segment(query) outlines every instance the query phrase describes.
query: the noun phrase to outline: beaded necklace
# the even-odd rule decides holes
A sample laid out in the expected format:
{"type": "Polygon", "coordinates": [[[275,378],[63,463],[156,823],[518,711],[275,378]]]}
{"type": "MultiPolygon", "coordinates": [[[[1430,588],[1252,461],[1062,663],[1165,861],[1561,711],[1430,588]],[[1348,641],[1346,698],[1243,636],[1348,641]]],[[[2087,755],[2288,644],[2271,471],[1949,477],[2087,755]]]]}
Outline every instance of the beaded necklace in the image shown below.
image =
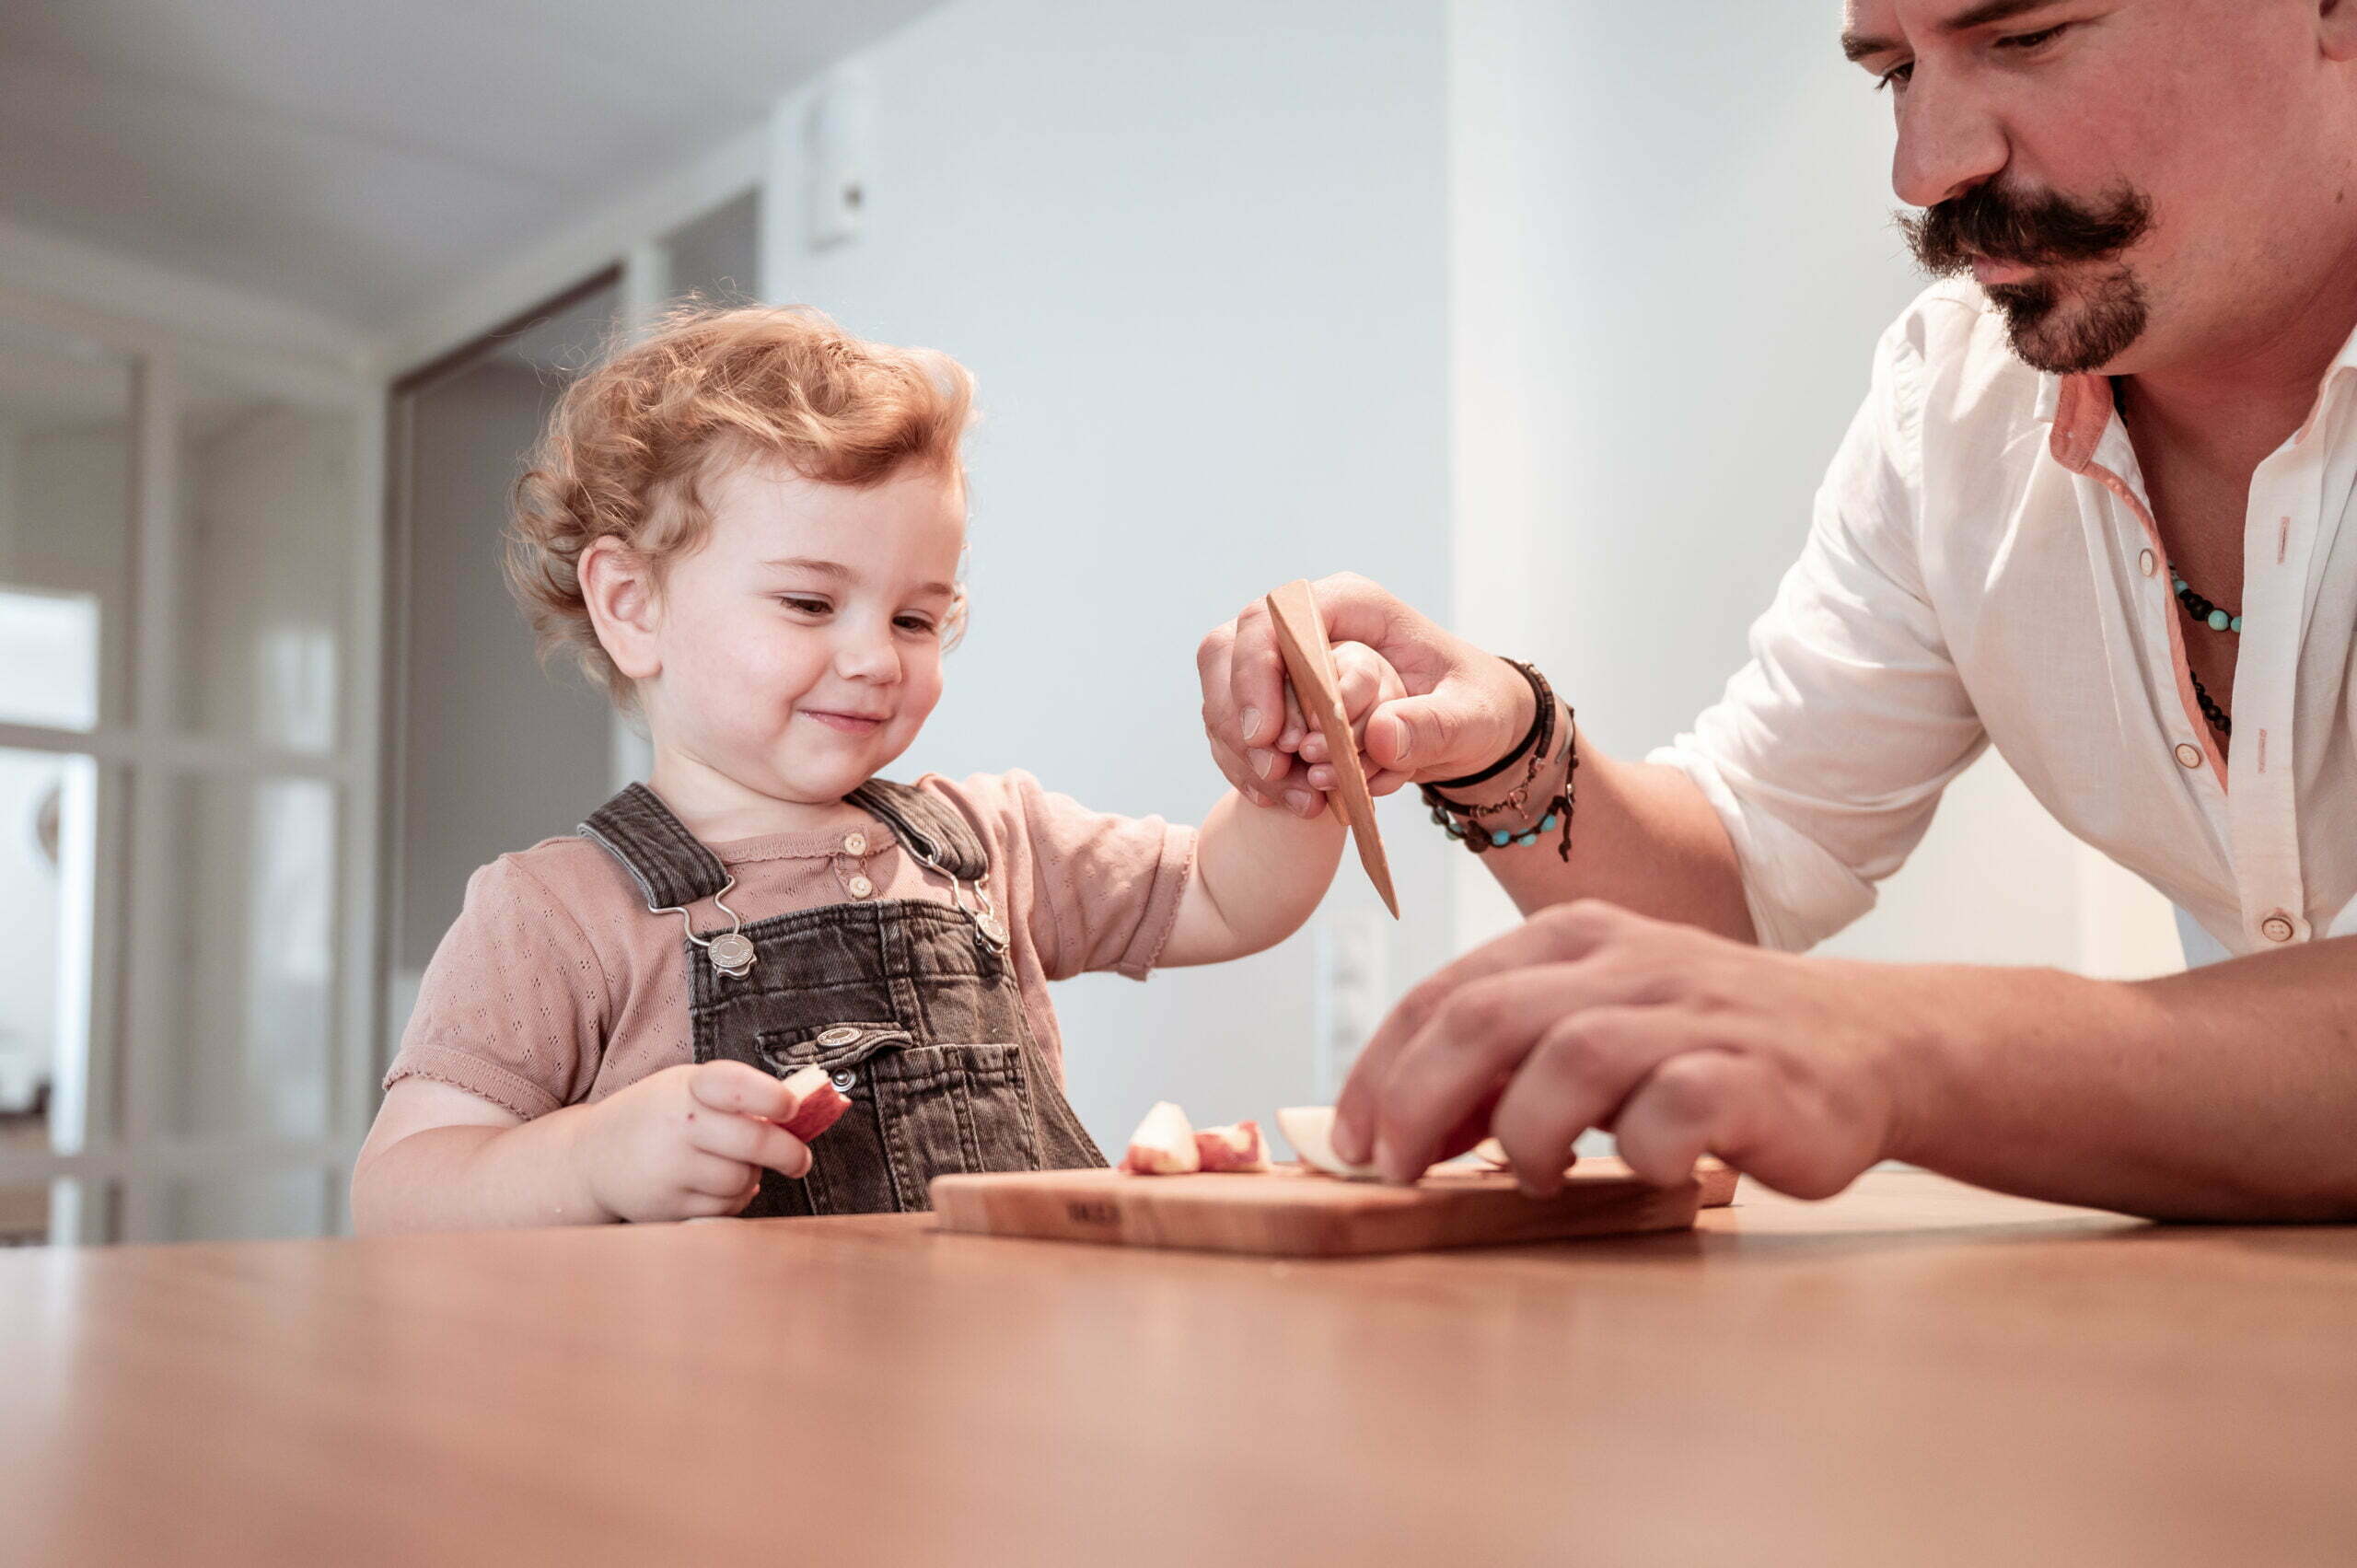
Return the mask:
{"type": "MultiPolygon", "coordinates": [[[[2222,608],[2195,591],[2185,579],[2171,571],[2176,596],[2194,618],[2214,631],[2238,635],[2243,630],[2243,618],[2222,608]]],[[[2212,699],[2188,661],[2188,669],[2200,711],[2221,736],[2231,739],[2231,719],[2229,714],[2212,699]]]]}

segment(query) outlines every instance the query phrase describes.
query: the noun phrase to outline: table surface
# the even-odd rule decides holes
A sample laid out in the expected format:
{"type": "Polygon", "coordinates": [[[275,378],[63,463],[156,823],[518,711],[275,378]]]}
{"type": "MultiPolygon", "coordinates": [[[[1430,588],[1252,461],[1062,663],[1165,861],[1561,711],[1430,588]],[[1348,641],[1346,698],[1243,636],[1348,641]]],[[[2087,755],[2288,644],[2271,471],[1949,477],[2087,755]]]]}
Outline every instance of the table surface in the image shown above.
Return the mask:
{"type": "Polygon", "coordinates": [[[2357,1228],[2169,1228],[1988,1194],[1916,1172],[1876,1172],[1830,1203],[1794,1204],[1751,1186],[1691,1234],[1358,1260],[1292,1261],[946,1236],[919,1215],[305,1242],[0,1252],[0,1562],[41,1563],[1091,1563],[1563,1562],[1652,1564],[2349,1563],[2357,1551],[2357,1228]]]}

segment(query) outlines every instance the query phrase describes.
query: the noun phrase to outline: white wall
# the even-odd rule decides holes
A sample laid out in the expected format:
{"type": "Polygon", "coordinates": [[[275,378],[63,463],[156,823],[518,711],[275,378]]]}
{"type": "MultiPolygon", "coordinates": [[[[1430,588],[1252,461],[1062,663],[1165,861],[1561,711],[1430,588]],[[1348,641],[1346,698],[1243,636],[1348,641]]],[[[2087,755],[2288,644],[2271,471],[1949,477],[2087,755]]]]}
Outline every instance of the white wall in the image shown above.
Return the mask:
{"type": "MultiPolygon", "coordinates": [[[[1204,631],[1284,579],[1351,567],[1447,601],[1444,11],[1437,0],[1196,0],[1081,6],[1034,0],[958,0],[853,61],[873,85],[875,138],[862,238],[813,251],[803,226],[803,98],[783,107],[763,293],[822,305],[859,333],[949,350],[979,374],[983,422],[972,443],[971,625],[942,707],[900,772],[1025,769],[1098,808],[1196,821],[1224,788],[1202,742],[1192,652],[1204,631]]],[[[1160,974],[1146,986],[1093,976],[1059,989],[1074,1099],[1099,1140],[1118,1140],[1153,1098],[1178,1098],[1206,1119],[1257,1115],[1314,1095],[1312,934],[1237,966],[1160,974]]],[[[1394,984],[1440,960],[1448,940],[1442,842],[1399,801],[1386,820],[1406,920],[1387,935],[1394,984]]],[[[1347,865],[1327,909],[1364,911],[1374,897],[1347,865]]]]}
{"type": "MultiPolygon", "coordinates": [[[[1891,222],[1889,106],[1838,52],[1835,0],[1713,0],[1666,35],[1659,8],[1526,0],[1453,0],[1452,13],[1452,363],[1456,379],[1454,615],[1468,634],[1540,662],[1572,701],[1596,744],[1637,755],[1688,726],[1745,657],[1745,632],[1800,550],[1817,482],[1864,389],[1875,338],[1922,285],[1891,222]]],[[[1866,957],[2057,964],[2122,974],[2176,967],[2176,939],[2159,896],[2070,840],[1993,756],[1959,781],[1910,867],[1886,886],[1881,907],[1825,949],[1866,957]]],[[[1514,918],[1493,883],[1470,865],[1460,869],[1460,937],[1477,939],[1514,918]]]]}

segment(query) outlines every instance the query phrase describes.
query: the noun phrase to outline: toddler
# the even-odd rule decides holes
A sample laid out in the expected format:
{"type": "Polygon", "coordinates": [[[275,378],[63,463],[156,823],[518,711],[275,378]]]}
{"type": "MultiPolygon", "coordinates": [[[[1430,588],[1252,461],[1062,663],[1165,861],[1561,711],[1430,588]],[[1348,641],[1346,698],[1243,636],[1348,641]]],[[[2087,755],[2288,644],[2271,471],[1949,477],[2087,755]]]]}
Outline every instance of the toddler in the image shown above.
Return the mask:
{"type": "MultiPolygon", "coordinates": [[[[897,783],[879,776],[913,741],[943,692],[944,654],[963,625],[966,514],[961,451],[971,379],[946,356],[860,342],[807,309],[683,310],[570,387],[519,489],[509,574],[546,649],[569,650],[646,725],[654,767],[580,828],[482,866],[429,968],[352,1182],[353,1216],[362,1231],[924,1209],[935,1175],[1102,1165],[1066,1098],[1049,981],[1085,971],[1215,962],[1270,947],[1305,922],[1329,882],[1343,843],[1335,812],[1225,796],[1198,830],[1092,812],[1020,772],[897,783]],[[808,1147],[782,1127],[797,1107],[784,1076],[815,1064],[852,1103],[808,1147]]],[[[1353,720],[1400,688],[1369,649],[1335,650],[1353,720]]]]}

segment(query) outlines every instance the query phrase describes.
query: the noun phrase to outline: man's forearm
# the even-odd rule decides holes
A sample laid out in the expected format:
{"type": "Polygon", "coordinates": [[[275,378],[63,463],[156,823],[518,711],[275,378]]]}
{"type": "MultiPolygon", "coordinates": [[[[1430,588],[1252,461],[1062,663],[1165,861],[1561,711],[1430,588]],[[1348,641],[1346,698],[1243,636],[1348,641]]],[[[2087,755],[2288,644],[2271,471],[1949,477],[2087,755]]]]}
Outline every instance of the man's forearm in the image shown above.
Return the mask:
{"type": "Polygon", "coordinates": [[[2169,1219],[2357,1219],[2357,938],[2342,938],[2134,984],[2089,981],[2054,971],[1946,967],[1925,972],[1930,997],[1921,1037],[1902,1044],[1897,1156],[1974,1183],[2014,1193],[2169,1219]]]}
{"type": "Polygon", "coordinates": [[[1756,940],[1733,847],[1715,812],[1687,775],[1671,767],[1615,760],[1592,748],[1581,734],[1570,860],[1561,858],[1555,835],[1541,835],[1537,844],[1491,849],[1481,859],[1525,915],[1579,898],[1597,897],[1647,915],[1690,924],[1744,942],[1756,940]]]}

